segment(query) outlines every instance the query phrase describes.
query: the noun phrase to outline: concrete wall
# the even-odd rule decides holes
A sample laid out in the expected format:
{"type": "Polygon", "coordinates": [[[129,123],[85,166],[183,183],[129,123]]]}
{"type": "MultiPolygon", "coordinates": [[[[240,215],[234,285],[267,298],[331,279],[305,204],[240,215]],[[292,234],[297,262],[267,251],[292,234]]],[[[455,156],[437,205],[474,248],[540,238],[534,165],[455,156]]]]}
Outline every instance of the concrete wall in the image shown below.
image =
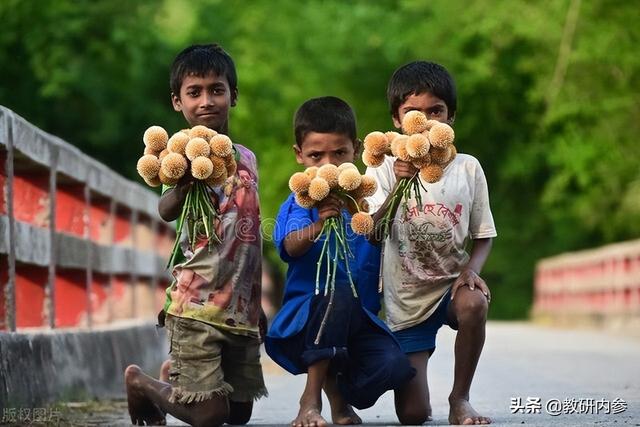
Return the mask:
{"type": "Polygon", "coordinates": [[[84,330],[75,330],[23,333],[0,333],[0,408],[37,407],[56,401],[73,401],[103,398],[123,397],[125,392],[123,377],[123,372],[127,365],[134,363],[142,366],[145,371],[157,375],[160,365],[168,353],[164,329],[156,331],[155,324],[127,322],[119,325],[92,331],[84,330]]]}

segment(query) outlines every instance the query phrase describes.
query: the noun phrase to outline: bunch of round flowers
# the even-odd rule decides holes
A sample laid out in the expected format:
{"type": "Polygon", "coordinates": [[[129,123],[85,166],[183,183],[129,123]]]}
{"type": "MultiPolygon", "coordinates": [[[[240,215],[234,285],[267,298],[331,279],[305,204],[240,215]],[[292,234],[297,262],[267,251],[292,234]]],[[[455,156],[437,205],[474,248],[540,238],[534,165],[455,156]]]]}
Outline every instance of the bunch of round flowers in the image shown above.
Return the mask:
{"type": "Polygon", "coordinates": [[[372,177],[365,175],[361,175],[356,166],[351,163],[344,163],[339,166],[331,164],[326,164],[320,167],[311,167],[302,172],[296,172],[289,178],[289,188],[293,192],[297,204],[306,209],[311,209],[331,194],[336,195],[344,201],[348,210],[352,215],[351,225],[354,232],[363,235],[369,234],[373,228],[373,221],[368,212],[368,205],[365,198],[373,195],[377,189],[376,181],[372,177]]]}
{"type": "Polygon", "coordinates": [[[420,175],[427,183],[436,183],[442,176],[444,167],[450,163],[457,153],[454,144],[454,131],[449,125],[435,120],[429,120],[421,111],[410,111],[404,117],[402,123],[403,135],[395,132],[384,132],[375,131],[368,134],[364,140],[363,162],[370,167],[378,167],[384,162],[384,156],[393,156],[403,161],[412,163],[420,171],[420,175]]]}
{"type": "Polygon", "coordinates": [[[147,184],[153,187],[163,184],[173,186],[182,178],[187,175],[198,181],[204,181],[207,185],[215,187],[223,185],[229,176],[233,176],[237,169],[231,138],[199,124],[190,129],[180,131],[169,137],[166,131],[160,126],[152,126],[145,131],[143,138],[145,148],[143,156],[138,160],[137,171],[147,184]]]}
{"type": "Polygon", "coordinates": [[[457,153],[454,144],[454,130],[448,125],[435,120],[430,120],[420,111],[410,111],[403,117],[402,124],[403,133],[374,131],[368,134],[364,140],[363,163],[369,167],[378,167],[384,162],[385,156],[393,156],[403,161],[412,163],[418,171],[412,178],[403,178],[392,196],[392,204],[386,215],[382,220],[382,230],[385,237],[388,233],[392,214],[401,201],[406,210],[408,200],[414,197],[419,205],[422,205],[421,194],[421,178],[428,183],[435,183],[442,178],[444,169],[454,158],[457,153]]]}
{"type": "Polygon", "coordinates": [[[162,184],[173,186],[186,176],[193,180],[194,184],[190,188],[185,200],[182,212],[177,224],[177,238],[168,264],[172,265],[180,250],[179,242],[185,222],[190,244],[194,250],[204,240],[210,245],[219,240],[215,233],[215,224],[218,214],[211,200],[209,187],[223,186],[229,177],[235,175],[237,168],[232,141],[229,137],[199,124],[198,126],[177,132],[170,137],[164,128],[157,126],[151,126],[144,132],[143,141],[145,147],[143,155],[137,162],[137,172],[149,186],[156,187],[162,184]]]}

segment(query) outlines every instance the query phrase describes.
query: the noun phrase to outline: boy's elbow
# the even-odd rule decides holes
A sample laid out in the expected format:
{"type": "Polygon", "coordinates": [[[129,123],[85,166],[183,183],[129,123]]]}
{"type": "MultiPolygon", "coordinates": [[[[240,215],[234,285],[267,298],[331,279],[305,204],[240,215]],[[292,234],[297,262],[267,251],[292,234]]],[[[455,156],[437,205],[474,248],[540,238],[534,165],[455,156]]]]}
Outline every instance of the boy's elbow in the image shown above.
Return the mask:
{"type": "Polygon", "coordinates": [[[171,222],[177,219],[177,215],[176,215],[168,209],[161,204],[158,207],[158,213],[161,218],[165,221],[167,222],[171,222]]]}
{"type": "Polygon", "coordinates": [[[296,258],[302,255],[295,247],[292,246],[294,245],[287,245],[286,241],[284,245],[284,250],[286,254],[287,255],[292,258],[296,258]]]}

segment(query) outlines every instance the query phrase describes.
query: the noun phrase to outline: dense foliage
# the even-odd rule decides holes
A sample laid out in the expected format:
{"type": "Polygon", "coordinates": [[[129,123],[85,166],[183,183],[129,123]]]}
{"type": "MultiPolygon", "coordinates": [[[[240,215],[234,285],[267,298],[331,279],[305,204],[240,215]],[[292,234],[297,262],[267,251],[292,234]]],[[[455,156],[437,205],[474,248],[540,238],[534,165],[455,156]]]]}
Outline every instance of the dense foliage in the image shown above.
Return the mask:
{"type": "MultiPolygon", "coordinates": [[[[483,275],[494,292],[491,314],[494,318],[516,318],[528,315],[535,261],[543,256],[640,236],[640,145],[636,140],[640,134],[640,54],[640,10],[635,2],[560,0],[555,2],[450,0],[446,2],[402,1],[292,1],[142,0],[135,2],[121,0],[73,1],[3,0],[0,4],[0,74],[0,102],[40,127],[70,142],[133,180],[144,128],[155,123],[174,130],[185,126],[181,117],[173,112],[169,103],[168,68],[177,51],[194,42],[219,42],[233,55],[239,71],[240,99],[232,113],[231,136],[257,152],[261,171],[261,197],[267,229],[287,191],[287,178],[298,169],[293,156],[292,116],[298,104],[310,97],[331,94],[345,98],[355,109],[359,119],[359,134],[392,127],[384,94],[387,80],[397,66],[420,57],[443,63],[455,76],[460,94],[455,137],[460,150],[478,157],[488,177],[493,211],[499,234],[483,275]]],[[[270,260],[276,260],[272,245],[265,243],[270,260]]]]}

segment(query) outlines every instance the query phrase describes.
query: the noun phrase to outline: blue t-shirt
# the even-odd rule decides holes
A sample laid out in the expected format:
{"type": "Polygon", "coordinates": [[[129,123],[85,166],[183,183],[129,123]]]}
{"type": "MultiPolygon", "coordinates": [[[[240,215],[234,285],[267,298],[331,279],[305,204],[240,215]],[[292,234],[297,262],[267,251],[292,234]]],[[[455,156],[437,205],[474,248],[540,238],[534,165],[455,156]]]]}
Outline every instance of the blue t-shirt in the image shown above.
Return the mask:
{"type": "MultiPolygon", "coordinates": [[[[292,193],[281,206],[277,217],[273,236],[275,244],[280,256],[288,265],[283,303],[282,307],[274,319],[267,335],[265,345],[268,353],[276,362],[294,374],[304,372],[305,369],[286,357],[278,349],[278,345],[283,345],[282,340],[292,336],[301,331],[307,323],[311,301],[315,291],[317,264],[324,241],[324,236],[314,243],[306,253],[299,257],[290,257],[284,247],[284,238],[292,232],[306,227],[316,222],[319,218],[317,209],[306,209],[298,206],[292,193]]],[[[348,259],[352,278],[357,290],[358,297],[363,307],[371,319],[387,332],[385,324],[378,319],[377,314],[380,309],[380,300],[378,292],[378,284],[380,260],[380,247],[370,244],[364,236],[354,233],[350,226],[352,216],[344,209],[342,214],[346,230],[346,237],[353,256],[348,259]]],[[[336,286],[350,286],[344,261],[340,259],[336,273],[336,286]]],[[[323,293],[326,276],[326,258],[324,258],[320,274],[320,292],[323,293]]],[[[333,243],[330,239],[328,243],[333,254],[333,243]]]]}

